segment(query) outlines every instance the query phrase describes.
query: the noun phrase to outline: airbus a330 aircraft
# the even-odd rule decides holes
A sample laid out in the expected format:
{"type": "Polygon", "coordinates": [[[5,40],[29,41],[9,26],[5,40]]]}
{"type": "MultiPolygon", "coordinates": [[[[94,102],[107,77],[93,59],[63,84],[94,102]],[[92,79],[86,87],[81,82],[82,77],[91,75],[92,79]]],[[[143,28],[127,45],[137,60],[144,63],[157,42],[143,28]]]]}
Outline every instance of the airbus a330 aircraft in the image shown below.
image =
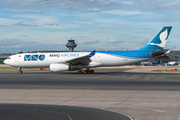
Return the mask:
{"type": "Polygon", "coordinates": [[[164,48],[167,40],[172,27],[171,26],[169,27],[163,27],[153,39],[149,41],[147,45],[142,48],[135,51],[116,51],[100,52],[96,52],[95,50],[91,52],[66,52],[46,53],[28,53],[16,54],[9,57],[4,61],[4,63],[11,66],[18,67],[19,71],[19,73],[23,73],[22,72],[21,68],[47,68],[49,67],[51,71],[55,72],[62,71],[71,71],[78,70],[78,73],[83,73],[87,74],[90,73],[94,73],[94,70],[90,70],[90,68],[98,67],[103,66],[119,66],[137,63],[151,59],[151,58],[159,56],[164,54],[169,50],[164,48]],[[87,68],[84,71],[83,68],[87,68]]]}

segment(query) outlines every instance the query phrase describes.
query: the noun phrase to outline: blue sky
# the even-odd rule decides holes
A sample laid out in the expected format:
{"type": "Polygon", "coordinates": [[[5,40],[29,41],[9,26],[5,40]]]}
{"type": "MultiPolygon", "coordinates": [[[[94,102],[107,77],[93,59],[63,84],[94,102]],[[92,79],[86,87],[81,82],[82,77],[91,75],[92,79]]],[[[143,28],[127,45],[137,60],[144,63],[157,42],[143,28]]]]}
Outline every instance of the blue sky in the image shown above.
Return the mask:
{"type": "Polygon", "coordinates": [[[74,39],[78,46],[75,50],[77,51],[108,50],[136,50],[143,46],[164,26],[173,26],[172,30],[166,45],[166,48],[180,50],[179,38],[180,36],[180,0],[171,0],[170,2],[166,0],[155,0],[157,1],[149,0],[0,0],[0,53],[13,53],[21,51],[25,52],[35,50],[68,50],[65,46],[68,39],[74,39]]]}

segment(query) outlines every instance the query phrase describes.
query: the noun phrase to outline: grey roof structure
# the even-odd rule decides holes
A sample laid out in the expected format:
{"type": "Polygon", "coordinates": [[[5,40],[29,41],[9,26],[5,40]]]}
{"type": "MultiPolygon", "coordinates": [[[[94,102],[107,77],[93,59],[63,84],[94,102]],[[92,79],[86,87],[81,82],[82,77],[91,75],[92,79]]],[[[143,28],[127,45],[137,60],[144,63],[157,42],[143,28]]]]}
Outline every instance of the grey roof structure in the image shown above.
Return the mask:
{"type": "Polygon", "coordinates": [[[5,59],[9,57],[10,55],[9,54],[5,54],[4,56],[4,54],[0,54],[0,58],[5,59]]]}

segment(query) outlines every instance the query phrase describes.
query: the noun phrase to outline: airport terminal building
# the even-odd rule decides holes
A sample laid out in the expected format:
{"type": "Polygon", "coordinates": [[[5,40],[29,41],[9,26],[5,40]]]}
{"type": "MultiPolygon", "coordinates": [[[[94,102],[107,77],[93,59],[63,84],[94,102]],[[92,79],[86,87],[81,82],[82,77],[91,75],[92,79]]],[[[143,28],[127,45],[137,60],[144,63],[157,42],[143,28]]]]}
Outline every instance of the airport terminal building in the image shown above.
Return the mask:
{"type": "Polygon", "coordinates": [[[8,58],[11,54],[0,54],[0,64],[3,64],[3,61],[8,58]]]}

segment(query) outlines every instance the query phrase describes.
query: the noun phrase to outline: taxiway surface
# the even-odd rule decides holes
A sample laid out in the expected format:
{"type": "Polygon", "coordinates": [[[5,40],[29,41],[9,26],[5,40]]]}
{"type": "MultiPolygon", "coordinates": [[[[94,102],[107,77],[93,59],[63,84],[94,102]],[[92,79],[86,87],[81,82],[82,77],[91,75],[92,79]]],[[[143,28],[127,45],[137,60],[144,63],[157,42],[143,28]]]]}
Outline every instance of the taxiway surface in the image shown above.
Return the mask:
{"type": "Polygon", "coordinates": [[[82,107],[66,106],[48,105],[43,105],[25,104],[0,104],[0,119],[3,120],[132,120],[132,118],[128,117],[129,116],[119,114],[114,112],[107,111],[99,109],[88,108],[82,107]]]}
{"type": "Polygon", "coordinates": [[[148,72],[124,72],[128,70],[129,69],[96,69],[94,74],[78,74],[75,72],[64,72],[54,73],[49,71],[45,71],[33,70],[26,71],[25,70],[23,74],[17,74],[17,70],[9,71],[2,71],[0,74],[0,89],[81,89],[102,90],[135,90],[168,91],[180,91],[180,74],[174,73],[162,73],[154,72],[156,73],[148,72]]]}
{"type": "MultiPolygon", "coordinates": [[[[40,71],[35,69],[25,70],[23,74],[17,74],[17,70],[0,70],[0,103],[32,104],[36,104],[61,105],[86,107],[95,108],[113,111],[120,113],[123,113],[132,117],[136,120],[155,120],[176,120],[180,119],[180,77],[179,73],[165,73],[158,71],[165,68],[163,67],[136,67],[134,68],[103,69],[95,69],[95,74],[78,74],[75,72],[66,72],[54,73],[47,71],[40,71]]],[[[172,69],[167,67],[166,69],[172,69]]]]}

